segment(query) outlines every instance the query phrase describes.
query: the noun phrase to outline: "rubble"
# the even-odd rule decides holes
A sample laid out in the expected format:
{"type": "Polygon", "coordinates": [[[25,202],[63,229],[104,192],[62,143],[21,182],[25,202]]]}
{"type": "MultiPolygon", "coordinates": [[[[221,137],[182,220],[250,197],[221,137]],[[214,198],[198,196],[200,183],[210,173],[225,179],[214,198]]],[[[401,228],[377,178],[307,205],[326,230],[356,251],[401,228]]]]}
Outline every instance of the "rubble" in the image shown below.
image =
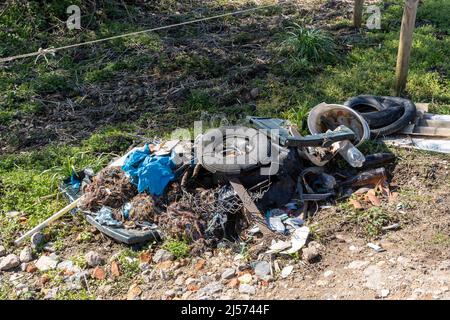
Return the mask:
{"type": "Polygon", "coordinates": [[[30,239],[31,244],[31,248],[36,250],[37,249],[44,245],[45,241],[45,236],[44,234],[40,232],[37,232],[33,234],[30,239]]]}
{"type": "Polygon", "coordinates": [[[29,262],[33,260],[33,253],[31,248],[29,247],[25,247],[20,253],[19,258],[21,262],[25,262],[25,263],[29,262]]]}
{"type": "Polygon", "coordinates": [[[95,267],[100,265],[103,264],[104,261],[102,257],[97,252],[93,251],[89,251],[84,256],[87,263],[90,267],[95,267]]]}
{"type": "Polygon", "coordinates": [[[152,259],[154,263],[160,263],[174,260],[175,258],[173,254],[163,249],[158,249],[160,250],[157,250],[152,259]]]}
{"type": "Polygon", "coordinates": [[[0,271],[7,271],[14,268],[18,267],[20,265],[20,261],[18,256],[14,254],[10,254],[0,258],[0,271]]]}
{"type": "Polygon", "coordinates": [[[244,283],[243,283],[239,285],[239,292],[242,293],[252,295],[256,294],[256,288],[254,286],[244,283]]]}
{"type": "Polygon", "coordinates": [[[222,272],[221,277],[224,280],[228,280],[232,279],[235,276],[236,272],[234,268],[227,268],[222,272]]]}
{"type": "Polygon", "coordinates": [[[35,263],[36,268],[40,271],[46,271],[54,269],[56,269],[58,262],[54,257],[42,255],[35,263]]]}

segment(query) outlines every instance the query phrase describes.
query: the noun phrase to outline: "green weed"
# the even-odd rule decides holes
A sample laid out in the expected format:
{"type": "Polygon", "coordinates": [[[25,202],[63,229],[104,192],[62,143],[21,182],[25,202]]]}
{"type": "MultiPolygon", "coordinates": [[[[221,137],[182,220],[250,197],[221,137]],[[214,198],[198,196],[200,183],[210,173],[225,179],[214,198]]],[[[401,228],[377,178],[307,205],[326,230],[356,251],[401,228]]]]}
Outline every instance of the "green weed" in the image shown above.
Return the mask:
{"type": "Polygon", "coordinates": [[[177,259],[180,258],[188,257],[189,255],[190,250],[189,246],[186,242],[178,240],[173,239],[169,239],[163,243],[162,248],[172,253],[177,259]]]}

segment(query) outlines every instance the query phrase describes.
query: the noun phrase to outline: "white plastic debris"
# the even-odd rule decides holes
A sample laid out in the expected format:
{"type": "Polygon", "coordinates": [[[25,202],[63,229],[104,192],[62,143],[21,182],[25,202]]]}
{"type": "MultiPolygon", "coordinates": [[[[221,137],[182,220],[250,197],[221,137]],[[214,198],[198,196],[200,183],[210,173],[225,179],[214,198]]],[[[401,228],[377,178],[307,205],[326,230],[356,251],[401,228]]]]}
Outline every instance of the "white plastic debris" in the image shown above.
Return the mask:
{"type": "Polygon", "coordinates": [[[386,250],[384,249],[380,246],[376,244],[372,243],[368,243],[367,246],[371,248],[377,252],[382,252],[386,250]]]}
{"type": "Polygon", "coordinates": [[[295,230],[291,237],[291,248],[287,250],[281,252],[281,253],[286,254],[292,254],[299,251],[306,243],[310,230],[308,227],[304,226],[295,230]]]}
{"type": "Polygon", "coordinates": [[[287,278],[292,272],[294,267],[291,265],[289,266],[287,266],[282,269],[281,273],[281,277],[283,278],[287,278]]]}
{"type": "Polygon", "coordinates": [[[292,245],[290,241],[280,241],[272,240],[272,243],[269,249],[266,253],[276,253],[282,251],[291,247],[292,245]]]}

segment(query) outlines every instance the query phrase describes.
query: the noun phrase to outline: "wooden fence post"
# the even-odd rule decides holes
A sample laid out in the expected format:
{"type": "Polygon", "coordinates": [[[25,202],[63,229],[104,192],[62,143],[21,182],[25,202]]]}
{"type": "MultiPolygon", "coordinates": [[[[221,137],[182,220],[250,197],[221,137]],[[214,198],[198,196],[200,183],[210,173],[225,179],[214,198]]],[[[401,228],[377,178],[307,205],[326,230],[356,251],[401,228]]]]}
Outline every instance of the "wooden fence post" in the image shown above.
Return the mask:
{"type": "Polygon", "coordinates": [[[353,26],[357,28],[360,28],[362,23],[362,19],[363,9],[364,0],[354,0],[353,20],[353,26]]]}
{"type": "Polygon", "coordinates": [[[419,0],[405,0],[405,5],[403,13],[399,43],[396,70],[396,92],[399,96],[406,86],[408,72],[409,62],[416,17],[417,9],[419,0]]]}

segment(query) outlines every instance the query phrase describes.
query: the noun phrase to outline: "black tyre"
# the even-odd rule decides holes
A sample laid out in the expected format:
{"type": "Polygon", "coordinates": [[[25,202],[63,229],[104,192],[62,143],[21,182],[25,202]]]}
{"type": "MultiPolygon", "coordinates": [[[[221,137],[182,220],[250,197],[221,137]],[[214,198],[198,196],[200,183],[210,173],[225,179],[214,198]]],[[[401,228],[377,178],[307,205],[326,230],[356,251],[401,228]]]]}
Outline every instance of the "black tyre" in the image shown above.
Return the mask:
{"type": "Polygon", "coordinates": [[[386,136],[399,131],[412,122],[416,115],[416,107],[413,102],[407,99],[397,97],[361,95],[352,98],[345,102],[344,105],[349,107],[360,113],[368,123],[371,130],[371,135],[373,139],[379,136],[386,136]]]}

